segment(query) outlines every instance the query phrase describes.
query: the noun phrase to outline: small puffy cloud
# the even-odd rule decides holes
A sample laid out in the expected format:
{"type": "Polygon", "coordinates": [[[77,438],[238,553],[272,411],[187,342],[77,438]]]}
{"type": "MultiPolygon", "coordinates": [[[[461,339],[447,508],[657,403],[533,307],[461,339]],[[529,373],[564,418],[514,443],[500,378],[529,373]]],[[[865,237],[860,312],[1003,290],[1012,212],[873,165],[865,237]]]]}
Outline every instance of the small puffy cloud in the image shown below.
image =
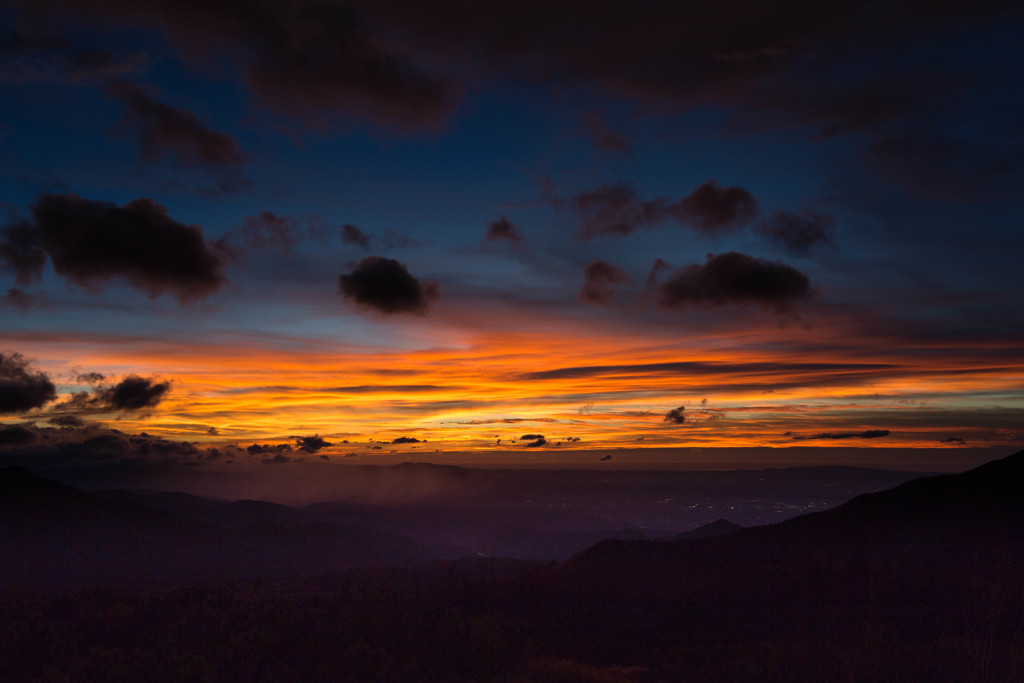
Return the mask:
{"type": "Polygon", "coordinates": [[[959,445],[966,445],[966,441],[962,438],[950,436],[939,441],[941,443],[947,443],[959,445]]]}
{"type": "Polygon", "coordinates": [[[104,376],[98,373],[86,373],[77,375],[76,381],[95,385],[92,391],[79,391],[53,407],[53,411],[61,415],[72,415],[76,413],[91,413],[111,411],[135,411],[156,407],[166,396],[171,389],[170,381],[161,381],[154,377],[146,378],[136,375],[128,375],[117,383],[106,382],[104,376]]]}
{"type": "Polygon", "coordinates": [[[679,407],[669,410],[664,417],[664,421],[672,424],[679,425],[684,424],[686,419],[685,414],[685,406],[679,406],[679,407]]]}
{"type": "Polygon", "coordinates": [[[605,455],[600,458],[600,462],[604,462],[612,460],[612,456],[610,455],[605,455]]]}
{"type": "Polygon", "coordinates": [[[135,375],[129,375],[115,385],[102,388],[97,393],[97,397],[101,399],[105,406],[116,410],[131,411],[156,407],[163,399],[170,389],[170,383],[166,381],[157,381],[153,378],[145,378],[135,375]]]}
{"type": "MultiPolygon", "coordinates": [[[[717,255],[708,254],[704,264],[693,264],[677,269],[663,282],[657,285],[660,305],[665,308],[681,308],[687,306],[719,306],[741,304],[753,304],[783,312],[797,302],[812,298],[814,293],[808,276],[784,263],[762,259],[735,252],[717,255]]],[[[660,267],[656,261],[655,270],[660,267]]]]}
{"type": "Polygon", "coordinates": [[[33,368],[31,362],[16,352],[0,352],[0,414],[22,413],[40,407],[56,398],[56,387],[45,372],[33,368]]]}
{"type": "Polygon", "coordinates": [[[798,213],[778,210],[770,218],[762,221],[754,230],[768,240],[783,247],[791,254],[798,256],[804,256],[820,245],[836,248],[834,233],[836,222],[832,216],[823,212],[805,211],[798,213]]]}
{"type": "Polygon", "coordinates": [[[594,260],[584,268],[584,282],[579,294],[580,300],[589,303],[603,305],[608,304],[614,294],[615,285],[627,284],[631,282],[627,273],[621,268],[599,259],[594,260]]]}
{"type": "Polygon", "coordinates": [[[497,220],[489,224],[486,232],[484,236],[485,241],[491,242],[506,241],[515,244],[521,244],[524,239],[518,227],[512,223],[502,214],[497,220]]]}
{"type": "Polygon", "coordinates": [[[536,439],[526,444],[526,448],[533,448],[545,446],[549,442],[542,436],[540,436],[536,439]]]}
{"type": "Polygon", "coordinates": [[[122,206],[109,202],[89,200],[75,195],[44,194],[39,197],[32,210],[40,243],[48,254],[57,273],[83,288],[96,289],[115,277],[124,278],[128,283],[155,298],[168,291],[182,302],[206,298],[227,282],[223,276],[224,260],[216,248],[205,240],[201,227],[177,222],[170,217],[166,208],[150,199],[136,199],[122,206]]]}
{"type": "Polygon", "coordinates": [[[398,437],[392,440],[390,444],[403,444],[421,443],[426,442],[414,437],[398,437]]]}
{"type": "Polygon", "coordinates": [[[748,223],[756,217],[758,212],[758,200],[747,190],[739,186],[721,187],[713,180],[709,180],[699,186],[672,208],[677,218],[688,223],[705,234],[713,234],[734,229],[748,223]]]}
{"type": "Polygon", "coordinates": [[[363,259],[350,274],[339,276],[339,293],[358,306],[385,314],[411,313],[421,315],[425,313],[430,302],[439,295],[439,287],[437,283],[419,280],[411,275],[405,265],[395,260],[375,256],[363,259]]]}
{"type": "Polygon", "coordinates": [[[544,439],[544,436],[540,434],[525,434],[520,436],[518,440],[521,441],[526,441],[544,439]]]}
{"type": "Polygon", "coordinates": [[[623,236],[628,235],[640,228],[660,222],[666,217],[665,200],[660,198],[649,201],[642,200],[632,185],[622,182],[609,185],[603,185],[571,197],[566,200],[558,199],[554,202],[556,208],[568,207],[580,216],[580,223],[576,235],[579,240],[588,240],[604,235],[612,235],[623,236]]]}
{"type": "Polygon", "coordinates": [[[314,436],[296,437],[296,446],[298,450],[310,453],[316,453],[324,448],[335,445],[327,441],[318,435],[312,435],[314,436]]]}
{"type": "Polygon", "coordinates": [[[356,226],[351,224],[345,224],[341,226],[340,240],[345,244],[351,244],[366,248],[369,246],[369,236],[356,226]]]}
{"type": "Polygon", "coordinates": [[[245,449],[250,455],[264,455],[281,454],[290,452],[293,450],[290,444],[279,444],[275,445],[263,444],[252,444],[245,449]]]}

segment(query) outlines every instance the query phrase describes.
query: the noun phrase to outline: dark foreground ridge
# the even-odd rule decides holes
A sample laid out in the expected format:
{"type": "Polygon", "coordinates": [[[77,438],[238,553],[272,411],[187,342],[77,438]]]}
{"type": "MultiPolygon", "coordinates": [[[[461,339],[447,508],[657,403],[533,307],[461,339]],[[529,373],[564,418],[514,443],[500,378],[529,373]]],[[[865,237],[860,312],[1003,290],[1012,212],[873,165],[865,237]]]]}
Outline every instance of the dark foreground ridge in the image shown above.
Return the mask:
{"type": "MultiPolygon", "coordinates": [[[[1024,681],[1024,456],[1022,452],[965,473],[916,479],[884,492],[862,495],[839,507],[771,525],[736,529],[719,522],[669,541],[605,541],[557,566],[483,558],[348,571],[317,579],[204,581],[160,587],[75,590],[60,597],[6,597],[0,632],[0,654],[13,672],[9,680],[140,680],[603,681],[1024,681]]],[[[12,562],[38,567],[48,551],[63,562],[101,562],[115,572],[119,559],[101,556],[126,535],[164,561],[206,562],[197,551],[182,561],[145,543],[196,532],[197,525],[122,498],[108,499],[54,484],[19,469],[0,472],[4,572],[11,573],[12,562]],[[83,556],[49,545],[31,545],[66,526],[91,537],[73,547],[80,554],[91,543],[99,549],[83,556]]],[[[290,547],[276,542],[291,536],[290,509],[243,502],[230,508],[238,523],[233,535],[215,526],[197,546],[214,555],[252,547],[297,553],[330,546],[331,533],[299,527],[309,538],[290,547]],[[246,523],[258,510],[262,537],[246,523]]],[[[190,508],[201,511],[209,502],[191,501],[190,508]]]]}

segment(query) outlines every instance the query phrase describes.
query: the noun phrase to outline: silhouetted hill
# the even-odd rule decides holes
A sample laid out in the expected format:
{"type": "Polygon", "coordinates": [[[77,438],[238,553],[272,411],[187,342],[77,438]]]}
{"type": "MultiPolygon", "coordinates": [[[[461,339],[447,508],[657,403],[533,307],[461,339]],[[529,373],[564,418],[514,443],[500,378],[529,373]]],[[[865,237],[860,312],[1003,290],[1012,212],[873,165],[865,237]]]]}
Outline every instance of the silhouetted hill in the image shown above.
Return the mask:
{"type": "Polygon", "coordinates": [[[982,574],[994,564],[1024,561],[1024,451],[961,474],[930,476],[912,480],[884,492],[863,495],[833,509],[803,515],[774,524],[737,529],[725,536],[702,539],[680,537],[672,541],[605,541],[568,560],[564,569],[592,583],[619,583],[641,592],[686,594],[689,589],[678,581],[652,582],[649,578],[690,572],[704,585],[726,593],[738,583],[759,585],[773,574],[822,576],[856,567],[881,571],[937,572],[946,567],[960,575],[974,567],[982,574]]]}
{"type": "Polygon", "coordinates": [[[671,540],[699,539],[727,535],[743,528],[743,527],[724,519],[720,519],[715,521],[701,526],[688,532],[684,532],[676,536],[671,540]]]}
{"type": "Polygon", "coordinates": [[[250,501],[210,506],[178,498],[169,506],[167,497],[159,497],[160,507],[150,507],[126,496],[92,494],[42,478],[23,468],[0,469],[0,579],[10,584],[84,583],[129,581],[227,579],[307,575],[335,572],[354,567],[399,566],[453,555],[400,536],[371,529],[327,524],[310,519],[304,512],[275,504],[250,501]],[[180,517],[183,502],[188,513],[180,517]]]}
{"type": "MultiPolygon", "coordinates": [[[[218,568],[213,577],[262,577],[275,580],[219,582],[138,591],[98,589],[47,599],[0,598],[0,651],[10,680],[218,680],[503,681],[765,682],[878,681],[1024,681],[1024,508],[1019,496],[1024,480],[1024,452],[963,474],[919,478],[883,492],[860,496],[836,508],[770,525],[737,529],[723,535],[667,541],[605,541],[560,566],[486,557],[408,563],[405,567],[384,567],[373,562],[416,549],[377,530],[343,525],[348,513],[382,514],[380,509],[350,504],[317,508],[326,521],[305,523],[304,511],[245,502],[224,508],[245,512],[246,525],[212,526],[211,541],[190,557],[197,567],[218,568]],[[334,573],[355,557],[364,568],[334,573]],[[302,563],[306,574],[290,574],[302,563]]],[[[77,506],[91,511],[96,503],[86,494],[13,472],[22,497],[13,507],[77,506]]],[[[404,525],[418,515],[437,532],[461,513],[468,529],[516,513],[495,505],[495,518],[473,519],[476,508],[419,506],[396,509],[404,525]]],[[[5,534],[0,572],[18,555],[5,534]]],[[[656,478],[636,478],[649,491],[664,492],[656,478]]],[[[138,563],[136,549],[121,547],[124,559],[138,563]]],[[[524,527],[512,525],[500,533],[512,540],[524,527]]],[[[696,533],[730,529],[731,524],[718,522],[696,533]]],[[[590,478],[596,492],[605,482],[590,478]]]]}

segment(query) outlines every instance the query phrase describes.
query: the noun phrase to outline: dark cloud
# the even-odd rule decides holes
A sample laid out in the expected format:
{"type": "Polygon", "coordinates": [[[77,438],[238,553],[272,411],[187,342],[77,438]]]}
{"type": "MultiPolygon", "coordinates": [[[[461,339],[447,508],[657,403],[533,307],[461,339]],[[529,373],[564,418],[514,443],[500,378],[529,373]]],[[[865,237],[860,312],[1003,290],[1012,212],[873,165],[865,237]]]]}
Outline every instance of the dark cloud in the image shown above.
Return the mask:
{"type": "Polygon", "coordinates": [[[542,447],[548,444],[548,442],[543,436],[537,437],[537,439],[526,444],[526,448],[531,448],[542,447]]]}
{"type": "Polygon", "coordinates": [[[388,36],[377,35],[351,7],[324,0],[312,0],[300,3],[263,1],[240,5],[222,0],[200,3],[182,3],[177,0],[54,0],[46,10],[53,15],[62,10],[103,27],[132,25],[160,32],[200,69],[209,64],[238,66],[248,87],[265,107],[321,128],[356,116],[385,128],[407,131],[438,128],[461,99],[460,89],[453,81],[423,68],[388,36]]]}
{"type": "MultiPolygon", "coordinates": [[[[112,482],[127,481],[146,472],[169,472],[169,466],[193,466],[211,462],[240,453],[236,447],[206,448],[187,442],[173,441],[144,433],[133,435],[91,424],[77,426],[69,424],[59,427],[20,426],[30,433],[18,436],[15,443],[0,444],[0,465],[26,465],[38,472],[50,471],[74,478],[76,472],[87,477],[102,473],[102,478],[108,487],[112,482]]],[[[155,485],[161,478],[147,480],[149,485],[155,485]]],[[[134,480],[136,488],[139,480],[134,480]]]]}
{"type": "Polygon", "coordinates": [[[12,217],[11,221],[0,228],[0,265],[15,272],[15,282],[21,285],[28,285],[40,279],[47,259],[46,254],[40,242],[39,235],[33,224],[24,220],[17,220],[12,217]]]}
{"type": "Polygon", "coordinates": [[[540,434],[523,434],[518,440],[522,441],[537,440],[544,439],[544,436],[540,434]]]}
{"type": "Polygon", "coordinates": [[[684,413],[685,409],[684,405],[679,407],[669,410],[664,417],[664,421],[673,424],[680,425],[685,423],[686,417],[684,413]]]}
{"type": "Polygon", "coordinates": [[[579,294],[580,300],[588,303],[604,305],[609,303],[614,293],[616,285],[629,284],[631,281],[627,273],[621,268],[599,259],[594,260],[584,268],[584,282],[579,294]]]}
{"type": "Polygon", "coordinates": [[[404,444],[421,443],[426,442],[414,437],[406,437],[398,437],[392,440],[390,444],[404,444]]]}
{"type": "Polygon", "coordinates": [[[88,200],[73,194],[63,195],[44,194],[39,197],[32,210],[40,243],[49,256],[57,273],[84,288],[97,289],[113,277],[125,278],[128,283],[155,298],[168,291],[183,302],[205,298],[218,290],[226,281],[222,274],[224,259],[213,246],[204,239],[202,227],[175,222],[163,206],[150,199],[136,199],[120,207],[111,202],[88,200]]]}
{"type": "Polygon", "coordinates": [[[48,418],[47,422],[58,427],[77,428],[84,427],[87,423],[86,421],[73,415],[59,415],[48,418]]]}
{"type": "Polygon", "coordinates": [[[491,242],[506,241],[515,244],[521,244],[524,239],[518,227],[512,223],[502,214],[497,220],[489,224],[487,231],[484,236],[485,240],[491,242]]]}
{"type": "Polygon", "coordinates": [[[351,224],[345,224],[341,226],[341,241],[345,244],[353,244],[361,247],[365,249],[369,246],[369,236],[356,226],[351,224]]]}
{"type": "Polygon", "coordinates": [[[92,393],[80,391],[73,394],[67,399],[54,406],[54,410],[66,413],[91,413],[111,411],[133,411],[156,407],[165,397],[170,390],[170,381],[159,381],[155,378],[146,378],[130,374],[117,383],[105,382],[103,376],[98,373],[87,373],[76,377],[77,382],[97,384],[92,393]]]}
{"type": "Polygon", "coordinates": [[[890,435],[890,430],[873,429],[857,433],[848,432],[840,433],[822,433],[811,435],[797,435],[787,432],[784,436],[789,435],[795,440],[816,440],[820,439],[829,440],[860,439],[870,439],[886,437],[890,435]]]}
{"type": "Polygon", "coordinates": [[[252,444],[246,448],[246,452],[252,455],[271,454],[281,454],[290,452],[294,449],[288,444],[267,445],[269,444],[252,444]]]}
{"type": "Polygon", "coordinates": [[[940,440],[939,443],[949,443],[959,445],[966,445],[966,441],[964,439],[957,437],[952,437],[952,436],[940,440]]]}
{"type": "Polygon", "coordinates": [[[412,276],[404,265],[395,260],[379,257],[369,257],[362,260],[350,274],[339,276],[339,293],[358,306],[385,314],[412,313],[421,315],[425,313],[430,302],[439,295],[438,283],[422,281],[412,276]]]}
{"type": "Polygon", "coordinates": [[[677,269],[662,283],[658,285],[659,304],[666,308],[679,308],[692,305],[701,306],[718,306],[740,304],[755,304],[781,312],[786,310],[799,301],[812,298],[814,293],[808,277],[794,268],[781,262],[762,259],[735,252],[716,255],[708,254],[705,264],[694,264],[677,269]]]}
{"type": "Polygon", "coordinates": [[[785,128],[812,125],[832,134],[877,124],[903,115],[926,91],[952,89],[915,86],[922,78],[922,62],[951,76],[962,74],[946,55],[951,51],[944,30],[1012,10],[1015,4],[997,0],[968,3],[903,3],[863,2],[813,3],[791,0],[753,7],[731,3],[648,2],[641,11],[610,11],[607,6],[576,2],[551,3],[534,0],[478,6],[463,2],[425,3],[407,0],[380,3],[358,0],[376,25],[392,26],[416,45],[495,72],[533,79],[558,87],[570,84],[603,92],[615,99],[629,98],[657,111],[681,111],[704,105],[716,105],[735,129],[747,124],[785,128]],[[884,69],[871,59],[885,53],[884,69]]]}
{"type": "Polygon", "coordinates": [[[612,460],[612,456],[610,455],[605,455],[600,458],[600,462],[604,462],[612,460]]]}
{"type": "Polygon", "coordinates": [[[696,188],[671,209],[681,222],[686,222],[703,233],[711,235],[737,228],[748,223],[757,216],[758,202],[750,192],[739,186],[722,187],[710,179],[696,188]]]}
{"type": "Polygon", "coordinates": [[[628,235],[640,228],[659,223],[668,215],[665,198],[658,198],[648,201],[641,200],[633,186],[627,183],[620,182],[612,185],[603,185],[566,199],[557,199],[553,201],[555,208],[569,208],[580,216],[580,223],[576,233],[577,239],[588,240],[604,235],[612,235],[623,236],[628,235]]]}
{"type": "Polygon", "coordinates": [[[170,383],[166,381],[157,381],[153,378],[145,378],[135,375],[130,375],[111,387],[104,387],[96,393],[106,406],[117,410],[132,411],[156,407],[163,399],[170,390],[170,383]]]}
{"type": "Polygon", "coordinates": [[[291,461],[291,458],[287,456],[282,453],[277,453],[271,457],[265,458],[260,462],[265,465],[270,465],[285,464],[291,461]]]}
{"type": "Polygon", "coordinates": [[[318,435],[312,435],[314,436],[296,437],[296,446],[298,450],[308,453],[316,453],[324,448],[335,445],[327,441],[318,435]]]}
{"type": "Polygon", "coordinates": [[[641,228],[672,220],[707,235],[715,236],[747,224],[757,216],[758,202],[749,191],[739,186],[721,187],[711,179],[697,187],[687,196],[675,202],[663,197],[643,201],[632,185],[622,182],[598,187],[568,198],[555,198],[550,201],[556,209],[570,209],[580,216],[580,224],[576,233],[577,238],[585,241],[604,235],[626,236],[641,228]]]}
{"type": "Polygon", "coordinates": [[[32,363],[17,352],[0,352],[0,414],[22,413],[40,407],[56,398],[56,388],[46,373],[32,367],[32,363]]]}
{"type": "Polygon", "coordinates": [[[778,210],[768,219],[761,222],[754,230],[770,241],[783,247],[791,254],[798,256],[808,255],[818,244],[836,248],[834,233],[836,221],[830,214],[805,210],[799,214],[782,210],[778,210]]]}
{"type": "Polygon", "coordinates": [[[153,162],[161,158],[167,157],[184,166],[201,166],[209,168],[219,168],[241,164],[245,160],[237,141],[227,134],[209,129],[191,112],[162,103],[132,85],[119,81],[110,85],[108,89],[111,96],[123,103],[125,109],[118,128],[127,131],[134,131],[141,147],[140,159],[145,162],[153,162]]]}

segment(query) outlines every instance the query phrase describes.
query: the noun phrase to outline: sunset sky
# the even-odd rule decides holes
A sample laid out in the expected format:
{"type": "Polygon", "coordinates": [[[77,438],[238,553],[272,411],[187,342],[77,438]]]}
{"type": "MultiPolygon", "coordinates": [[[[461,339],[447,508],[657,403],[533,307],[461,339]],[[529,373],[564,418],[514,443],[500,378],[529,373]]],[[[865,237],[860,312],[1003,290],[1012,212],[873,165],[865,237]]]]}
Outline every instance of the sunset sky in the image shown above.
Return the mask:
{"type": "Polygon", "coordinates": [[[517,2],[128,0],[2,1],[0,5],[0,198],[6,215],[0,233],[0,447],[8,463],[33,458],[170,459],[177,463],[450,461],[452,451],[511,463],[577,450],[598,466],[622,449],[649,449],[664,461],[689,457],[677,447],[860,447],[1019,450],[1024,442],[1024,11],[1013,2],[517,2]]]}

